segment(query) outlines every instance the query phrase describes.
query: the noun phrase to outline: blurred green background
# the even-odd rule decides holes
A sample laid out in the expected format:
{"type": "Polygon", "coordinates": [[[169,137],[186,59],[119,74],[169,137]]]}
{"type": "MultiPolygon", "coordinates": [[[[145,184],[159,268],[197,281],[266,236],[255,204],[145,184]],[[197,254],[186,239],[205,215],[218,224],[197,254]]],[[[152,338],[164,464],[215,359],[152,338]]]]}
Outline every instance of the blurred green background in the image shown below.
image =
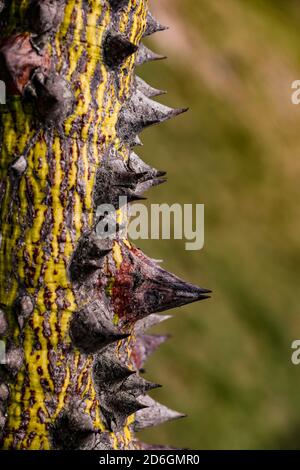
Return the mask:
{"type": "Polygon", "coordinates": [[[137,151],[144,160],[168,172],[168,183],[147,193],[151,203],[205,203],[205,249],[195,252],[185,250],[184,241],[146,241],[137,243],[151,257],[164,259],[164,267],[192,282],[213,289],[212,300],[178,309],[173,320],[159,326],[158,332],[169,332],[174,336],[150,360],[147,367],[147,378],[165,385],[160,391],[152,392],[152,396],[170,407],[188,414],[188,418],[146,432],[141,436],[145,441],[195,449],[231,449],[300,448],[300,368],[291,364],[291,342],[300,336],[300,107],[291,104],[291,83],[300,77],[300,5],[298,0],[152,0],[151,5],[156,17],[171,27],[170,31],[159,33],[148,44],[159,53],[168,54],[169,60],[145,65],[138,73],[151,84],[170,91],[161,101],[174,107],[191,106],[191,111],[171,122],[148,130],[142,135],[145,146],[137,151]]]}

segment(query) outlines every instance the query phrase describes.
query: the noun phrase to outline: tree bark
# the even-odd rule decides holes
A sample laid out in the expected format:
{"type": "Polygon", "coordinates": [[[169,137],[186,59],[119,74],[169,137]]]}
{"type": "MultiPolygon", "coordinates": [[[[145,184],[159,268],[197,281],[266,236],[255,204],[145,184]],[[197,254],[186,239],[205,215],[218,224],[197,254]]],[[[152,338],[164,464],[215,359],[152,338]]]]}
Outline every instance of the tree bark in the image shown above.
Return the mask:
{"type": "Polygon", "coordinates": [[[127,240],[119,236],[111,240],[102,240],[96,235],[97,206],[105,203],[114,204],[120,218],[119,196],[126,196],[129,202],[140,198],[144,191],[161,182],[164,174],[143,163],[133,150],[144,127],[164,121],[184,111],[170,109],[151,100],[158,92],[136,77],[134,72],[137,65],[160,58],[139,42],[145,36],[164,28],[149,14],[146,0],[7,0],[2,3],[0,42],[0,79],[6,83],[7,103],[0,109],[0,205],[1,209],[0,286],[0,334],[6,345],[6,362],[0,369],[0,410],[1,449],[133,449],[146,447],[135,438],[135,431],[183,416],[155,402],[146,392],[156,386],[141,377],[140,372],[147,357],[166,338],[143,334],[147,328],[167,318],[155,313],[207,297],[208,291],[188,284],[160,268],[127,240]]]}

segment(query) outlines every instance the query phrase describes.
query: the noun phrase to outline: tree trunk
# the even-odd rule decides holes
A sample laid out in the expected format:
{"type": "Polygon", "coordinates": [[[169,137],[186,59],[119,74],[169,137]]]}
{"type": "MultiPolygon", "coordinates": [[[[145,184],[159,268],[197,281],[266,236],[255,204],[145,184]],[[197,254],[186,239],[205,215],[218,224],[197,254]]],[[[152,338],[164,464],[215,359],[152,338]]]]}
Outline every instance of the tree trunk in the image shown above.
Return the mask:
{"type": "Polygon", "coordinates": [[[146,393],[156,386],[141,377],[140,372],[147,357],[165,338],[143,334],[147,328],[169,317],[159,316],[158,312],[204,298],[208,291],[188,284],[163,270],[121,235],[120,227],[115,239],[101,239],[94,230],[99,220],[95,210],[102,204],[113,204],[121,221],[122,211],[118,202],[119,196],[125,196],[129,202],[139,199],[144,191],[163,181],[164,172],[157,171],[140,160],[133,150],[144,127],[164,121],[184,111],[170,109],[150,99],[159,93],[133,74],[136,66],[159,57],[140,43],[142,38],[164,28],[149,14],[146,0],[0,0],[1,19],[0,42],[0,78],[6,83],[7,103],[1,107],[0,128],[1,171],[0,178],[1,236],[0,259],[0,334],[6,345],[6,362],[0,369],[0,433],[2,449],[124,449],[155,448],[138,442],[135,431],[182,416],[153,401],[146,393]]]}

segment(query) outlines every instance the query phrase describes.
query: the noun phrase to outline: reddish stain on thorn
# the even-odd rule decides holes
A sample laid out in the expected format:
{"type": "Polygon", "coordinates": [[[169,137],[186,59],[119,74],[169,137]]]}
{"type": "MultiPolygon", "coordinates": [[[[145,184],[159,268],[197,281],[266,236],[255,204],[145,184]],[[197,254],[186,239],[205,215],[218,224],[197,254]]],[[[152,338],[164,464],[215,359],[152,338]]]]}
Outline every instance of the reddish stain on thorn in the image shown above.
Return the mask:
{"type": "Polygon", "coordinates": [[[6,83],[8,93],[15,95],[22,95],[25,87],[30,80],[34,72],[38,70],[46,75],[50,68],[50,58],[48,53],[46,52],[41,55],[34,49],[30,41],[30,35],[29,33],[15,35],[4,39],[0,43],[0,79],[6,83]]]}

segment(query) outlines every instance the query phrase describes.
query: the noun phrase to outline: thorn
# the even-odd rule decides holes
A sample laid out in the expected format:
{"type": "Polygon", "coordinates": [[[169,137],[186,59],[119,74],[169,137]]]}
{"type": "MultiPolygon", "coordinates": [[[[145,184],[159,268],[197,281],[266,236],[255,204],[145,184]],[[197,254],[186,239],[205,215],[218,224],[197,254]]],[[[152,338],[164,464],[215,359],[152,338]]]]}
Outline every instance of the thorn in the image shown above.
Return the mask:
{"type": "Polygon", "coordinates": [[[128,5],[128,0],[109,0],[110,5],[111,7],[114,11],[118,11],[118,10],[123,8],[128,5]]]}
{"type": "Polygon", "coordinates": [[[93,448],[95,440],[95,431],[91,417],[84,410],[83,402],[76,402],[64,410],[58,417],[50,429],[50,433],[51,439],[54,445],[54,448],[64,450],[89,450],[93,448]]]}
{"type": "Polygon", "coordinates": [[[0,51],[0,79],[4,81],[6,85],[8,94],[19,95],[23,95],[25,90],[36,70],[40,70],[45,76],[49,73],[50,67],[50,58],[49,54],[45,52],[43,55],[38,54],[31,42],[31,35],[27,33],[10,36],[1,42],[0,51]]]}
{"type": "Polygon", "coordinates": [[[187,416],[183,414],[170,409],[163,405],[157,402],[148,396],[140,397],[140,401],[146,406],[146,408],[137,412],[135,417],[135,421],[133,427],[135,431],[139,431],[144,429],[162,424],[173,420],[180,419],[187,416]]]}
{"type": "Polygon", "coordinates": [[[27,13],[27,15],[30,24],[31,30],[40,35],[45,33],[49,33],[53,31],[56,31],[61,22],[63,18],[64,9],[65,5],[65,0],[31,0],[27,13]]]}
{"type": "Polygon", "coordinates": [[[134,374],[127,379],[121,384],[120,389],[121,390],[127,392],[135,397],[138,397],[142,395],[145,395],[147,392],[157,388],[161,388],[161,385],[150,382],[141,377],[137,374],[134,374]]]}
{"type": "Polygon", "coordinates": [[[70,278],[72,282],[83,281],[96,271],[102,268],[104,257],[108,255],[112,250],[111,241],[107,239],[104,240],[98,239],[96,234],[92,232],[82,236],[82,237],[79,241],[72,258],[69,269],[70,278]]]}
{"type": "Polygon", "coordinates": [[[100,351],[110,344],[127,338],[131,335],[118,332],[113,326],[111,321],[107,317],[106,311],[103,305],[98,301],[94,301],[86,307],[73,315],[70,326],[70,335],[73,342],[74,346],[85,353],[90,354],[100,351]]]}
{"type": "Polygon", "coordinates": [[[143,193],[150,189],[151,188],[157,186],[166,182],[168,180],[165,178],[153,178],[149,177],[149,179],[144,182],[139,184],[137,190],[138,193],[143,193]]]}
{"type": "Polygon", "coordinates": [[[39,75],[35,75],[31,83],[34,85],[37,97],[36,104],[39,115],[45,124],[51,126],[61,124],[72,112],[74,105],[74,95],[70,83],[66,81],[63,77],[53,72],[44,82],[39,75]]]}
{"type": "Polygon", "coordinates": [[[138,333],[144,332],[153,327],[163,322],[173,318],[172,315],[166,315],[152,314],[136,322],[134,329],[135,332],[138,333]]]}
{"type": "Polygon", "coordinates": [[[142,403],[134,398],[129,393],[123,392],[119,392],[116,394],[111,394],[105,397],[102,404],[101,403],[100,408],[105,418],[110,429],[114,430],[118,430],[125,425],[127,418],[133,414],[147,407],[147,405],[142,403]]]}
{"type": "Polygon", "coordinates": [[[113,69],[119,67],[126,59],[137,51],[138,47],[134,44],[129,41],[124,35],[110,32],[106,35],[103,46],[104,61],[107,66],[113,69]]]}
{"type": "Polygon", "coordinates": [[[95,207],[104,204],[112,205],[117,210],[120,206],[120,204],[128,203],[136,201],[145,200],[145,198],[141,196],[141,185],[147,178],[147,173],[145,172],[136,173],[129,170],[124,162],[125,161],[117,160],[118,166],[112,162],[104,167],[102,167],[97,171],[93,197],[95,207]]]}
{"type": "Polygon", "coordinates": [[[171,337],[168,335],[138,335],[133,343],[132,348],[132,355],[135,367],[139,370],[141,370],[145,364],[147,360],[158,348],[161,345],[171,337]]]}
{"type": "Polygon", "coordinates": [[[143,146],[143,144],[141,140],[138,135],[136,135],[131,143],[131,147],[138,146],[143,146]]]}
{"type": "Polygon", "coordinates": [[[135,80],[137,90],[144,94],[146,97],[150,98],[163,95],[164,94],[166,94],[166,91],[160,90],[152,87],[139,77],[137,76],[136,75],[135,80]]]}
{"type": "Polygon", "coordinates": [[[167,121],[187,111],[187,108],[174,109],[152,100],[148,98],[142,93],[140,91],[136,90],[132,96],[130,101],[122,108],[117,125],[118,133],[119,137],[126,141],[132,140],[134,136],[138,134],[148,127],[154,125],[167,121]]]}
{"type": "Polygon", "coordinates": [[[156,177],[157,176],[158,177],[162,177],[166,175],[168,173],[165,171],[157,171],[156,177]]]}
{"type": "Polygon", "coordinates": [[[12,346],[6,351],[5,362],[3,365],[4,369],[11,375],[15,377],[20,369],[22,367],[24,358],[22,349],[15,346],[12,346]]]}
{"type": "Polygon", "coordinates": [[[158,313],[172,308],[176,308],[187,304],[206,299],[211,291],[188,283],[163,269],[146,256],[136,248],[130,248],[124,246],[122,250],[123,256],[123,260],[119,270],[114,275],[114,284],[112,292],[112,299],[114,306],[114,311],[125,321],[134,322],[152,313],[158,313]]]}
{"type": "Polygon", "coordinates": [[[127,198],[128,202],[129,203],[137,201],[140,201],[147,200],[147,198],[139,195],[137,194],[129,194],[127,198]]]}
{"type": "Polygon", "coordinates": [[[141,403],[135,399],[128,393],[124,392],[121,392],[116,394],[112,394],[106,402],[109,406],[113,410],[118,412],[127,417],[136,412],[145,408],[147,408],[147,404],[141,403]]]}
{"type": "Polygon", "coordinates": [[[162,25],[156,20],[150,12],[148,12],[146,22],[146,28],[144,33],[143,36],[144,37],[151,35],[157,32],[162,31],[169,29],[169,27],[162,25]]]}
{"type": "MultiPolygon", "coordinates": [[[[36,52],[40,55],[43,55],[46,46],[50,39],[51,33],[52,32],[44,32],[46,33],[38,34],[33,34],[30,39],[32,46],[36,52]]],[[[34,91],[31,89],[30,91],[34,97],[34,91]]],[[[26,90],[27,92],[27,87],[26,90]]]]}
{"type": "Polygon", "coordinates": [[[22,294],[22,295],[18,297],[16,301],[14,306],[17,313],[17,320],[21,330],[25,327],[24,326],[34,309],[34,305],[32,300],[30,296],[25,294],[22,294]]]}
{"type": "Polygon", "coordinates": [[[28,316],[33,312],[34,308],[33,302],[30,296],[28,295],[22,295],[20,299],[19,300],[20,309],[23,315],[28,316]]]}
{"type": "Polygon", "coordinates": [[[166,56],[160,55],[152,51],[148,48],[142,43],[140,43],[137,54],[136,55],[136,60],[135,65],[138,66],[143,65],[143,64],[151,61],[162,60],[167,58],[166,56]]]}
{"type": "Polygon", "coordinates": [[[122,382],[132,375],[136,373],[134,370],[129,369],[124,365],[120,362],[112,359],[105,353],[98,356],[94,365],[94,370],[93,374],[95,383],[100,393],[101,392],[111,391],[117,388],[122,382]]]}
{"type": "Polygon", "coordinates": [[[27,97],[37,99],[37,94],[34,86],[31,80],[26,86],[24,92],[24,96],[27,97]]]}
{"type": "Polygon", "coordinates": [[[142,160],[140,158],[136,153],[132,152],[129,154],[128,165],[129,169],[137,174],[139,174],[143,173],[148,176],[148,179],[155,178],[159,178],[166,175],[166,172],[157,170],[149,165],[148,165],[142,160]]]}
{"type": "Polygon", "coordinates": [[[0,402],[4,403],[8,400],[9,396],[9,390],[8,386],[4,383],[1,383],[0,388],[0,402]]]}
{"type": "Polygon", "coordinates": [[[25,171],[27,167],[27,162],[24,156],[20,156],[12,163],[11,168],[13,171],[17,176],[21,176],[25,171]]]}

